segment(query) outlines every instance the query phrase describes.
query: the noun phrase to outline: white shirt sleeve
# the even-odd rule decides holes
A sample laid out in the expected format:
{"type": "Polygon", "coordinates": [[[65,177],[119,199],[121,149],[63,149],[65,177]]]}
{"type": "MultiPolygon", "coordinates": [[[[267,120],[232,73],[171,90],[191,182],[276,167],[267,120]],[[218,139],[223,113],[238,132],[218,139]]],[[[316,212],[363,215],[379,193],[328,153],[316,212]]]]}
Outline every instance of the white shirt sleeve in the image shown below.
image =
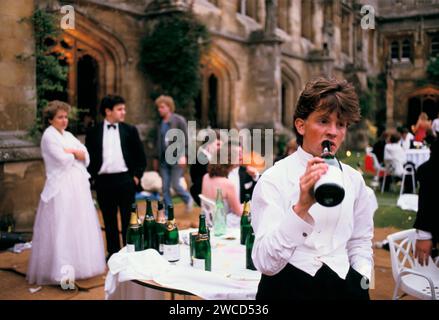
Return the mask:
{"type": "Polygon", "coordinates": [[[255,187],[252,199],[252,223],[255,233],[255,240],[252,254],[252,258],[256,268],[261,272],[267,275],[274,275],[284,268],[297,246],[302,244],[313,231],[313,227],[298,216],[291,208],[286,212],[282,205],[283,201],[282,194],[272,182],[268,181],[262,177],[255,187]]]}
{"type": "Polygon", "coordinates": [[[354,223],[352,235],[347,244],[348,255],[351,266],[357,271],[369,279],[371,279],[373,264],[373,258],[372,241],[374,230],[373,216],[375,208],[373,202],[369,201],[370,198],[368,194],[364,180],[362,180],[360,186],[359,192],[354,204],[354,223]]]}
{"type": "Polygon", "coordinates": [[[421,230],[416,230],[416,239],[419,240],[431,240],[432,238],[432,234],[430,232],[421,230]]]}

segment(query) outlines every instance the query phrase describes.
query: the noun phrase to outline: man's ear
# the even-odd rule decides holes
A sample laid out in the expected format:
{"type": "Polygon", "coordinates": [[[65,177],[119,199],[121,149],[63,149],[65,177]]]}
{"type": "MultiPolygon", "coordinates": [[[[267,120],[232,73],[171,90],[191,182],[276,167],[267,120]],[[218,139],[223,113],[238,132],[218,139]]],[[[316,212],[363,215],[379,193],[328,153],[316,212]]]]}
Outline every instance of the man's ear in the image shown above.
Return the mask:
{"type": "Polygon", "coordinates": [[[296,129],[299,134],[303,136],[305,132],[305,121],[303,119],[299,118],[297,118],[294,123],[296,129]]]}

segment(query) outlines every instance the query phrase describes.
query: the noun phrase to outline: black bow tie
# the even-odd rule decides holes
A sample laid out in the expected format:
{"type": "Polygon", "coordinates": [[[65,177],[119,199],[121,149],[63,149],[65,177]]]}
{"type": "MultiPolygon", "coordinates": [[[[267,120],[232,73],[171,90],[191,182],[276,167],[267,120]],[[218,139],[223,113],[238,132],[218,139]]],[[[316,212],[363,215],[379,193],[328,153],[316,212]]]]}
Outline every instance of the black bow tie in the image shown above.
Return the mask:
{"type": "Polygon", "coordinates": [[[107,128],[109,129],[112,128],[116,129],[116,125],[114,124],[107,124],[107,128]]]}

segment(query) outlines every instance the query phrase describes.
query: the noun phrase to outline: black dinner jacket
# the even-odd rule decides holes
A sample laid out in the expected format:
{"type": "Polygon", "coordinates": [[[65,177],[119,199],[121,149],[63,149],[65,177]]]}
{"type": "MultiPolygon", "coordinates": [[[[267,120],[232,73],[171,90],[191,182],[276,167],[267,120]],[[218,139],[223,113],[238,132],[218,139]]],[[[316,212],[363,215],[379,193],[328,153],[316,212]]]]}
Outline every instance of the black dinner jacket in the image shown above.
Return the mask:
{"type": "Polygon", "coordinates": [[[436,163],[431,159],[419,166],[417,172],[420,188],[419,187],[418,210],[414,226],[414,228],[432,233],[434,243],[437,243],[439,239],[439,214],[437,202],[438,194],[436,189],[439,177],[439,168],[437,168],[437,161],[436,163]]]}
{"type": "Polygon", "coordinates": [[[250,198],[252,197],[253,191],[255,187],[256,183],[251,176],[247,173],[246,168],[245,166],[240,166],[239,170],[240,188],[240,201],[242,204],[245,200],[245,194],[249,194],[250,198]]]}
{"type": "MultiPolygon", "coordinates": [[[[122,151],[124,159],[129,171],[129,174],[134,177],[141,178],[146,167],[146,158],[142,142],[141,141],[137,130],[134,126],[121,122],[119,125],[119,131],[122,151]]],[[[102,165],[103,159],[103,132],[104,128],[102,122],[97,125],[89,129],[86,135],[85,144],[90,156],[90,163],[87,169],[94,180],[97,176],[102,165]]]]}

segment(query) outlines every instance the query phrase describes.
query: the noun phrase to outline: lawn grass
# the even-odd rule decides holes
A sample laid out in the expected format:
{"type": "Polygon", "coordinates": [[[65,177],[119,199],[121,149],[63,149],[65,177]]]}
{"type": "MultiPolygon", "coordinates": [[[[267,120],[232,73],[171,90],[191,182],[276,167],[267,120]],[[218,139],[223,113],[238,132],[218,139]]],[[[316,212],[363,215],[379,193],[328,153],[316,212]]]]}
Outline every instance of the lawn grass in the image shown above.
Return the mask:
{"type": "MultiPolygon", "coordinates": [[[[409,229],[413,227],[414,221],[416,216],[416,212],[412,211],[403,210],[396,206],[399,195],[399,190],[381,193],[380,190],[375,190],[375,194],[378,202],[378,208],[375,213],[374,218],[374,223],[375,227],[394,227],[400,229],[409,229]]],[[[346,154],[339,155],[340,161],[354,168],[357,168],[359,162],[364,172],[364,158],[365,152],[352,152],[349,158],[346,154]]],[[[373,176],[370,174],[365,173],[363,176],[368,186],[370,186],[373,176]]]]}

